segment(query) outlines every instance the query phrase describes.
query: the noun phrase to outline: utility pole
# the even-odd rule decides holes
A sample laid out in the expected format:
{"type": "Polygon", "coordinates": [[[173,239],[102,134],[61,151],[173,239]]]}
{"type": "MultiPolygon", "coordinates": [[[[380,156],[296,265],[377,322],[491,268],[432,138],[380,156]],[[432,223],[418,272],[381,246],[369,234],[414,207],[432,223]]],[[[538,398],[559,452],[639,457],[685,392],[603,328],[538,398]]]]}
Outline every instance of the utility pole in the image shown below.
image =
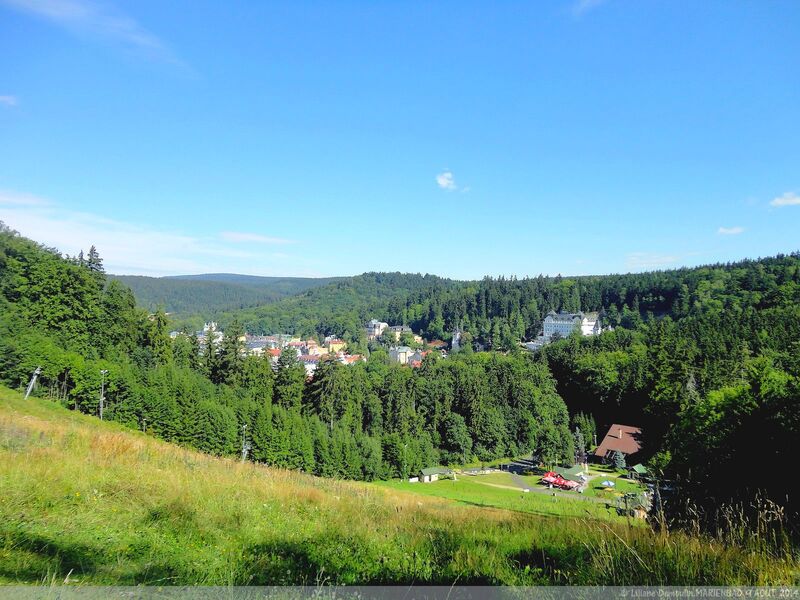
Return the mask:
{"type": "Polygon", "coordinates": [[[101,387],[99,409],[99,416],[101,421],[103,420],[104,400],[104,380],[105,376],[109,371],[104,369],[100,371],[101,375],[101,387]]]}
{"type": "Polygon", "coordinates": [[[41,366],[37,366],[33,373],[29,383],[27,387],[24,399],[27,400],[34,387],[37,377],[41,374],[41,370],[42,370],[41,366]]]}
{"type": "Polygon", "coordinates": [[[246,444],[246,431],[247,425],[243,423],[242,428],[242,457],[241,459],[243,463],[246,460],[248,448],[246,444]]]}

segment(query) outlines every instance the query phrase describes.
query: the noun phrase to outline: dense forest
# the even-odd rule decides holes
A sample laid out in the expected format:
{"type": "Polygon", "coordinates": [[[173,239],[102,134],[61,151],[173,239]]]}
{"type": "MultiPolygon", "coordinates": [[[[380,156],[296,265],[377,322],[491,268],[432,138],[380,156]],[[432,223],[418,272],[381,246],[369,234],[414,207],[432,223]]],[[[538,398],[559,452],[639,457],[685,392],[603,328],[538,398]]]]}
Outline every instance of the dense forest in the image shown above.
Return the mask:
{"type": "Polygon", "coordinates": [[[124,275],[107,275],[108,279],[120,281],[132,290],[139,305],[152,312],[160,308],[168,313],[179,313],[179,318],[185,321],[212,317],[217,311],[230,310],[269,303],[335,282],[338,278],[262,277],[227,274],[206,274],[193,276],[155,277],[124,275]]]}
{"type": "Polygon", "coordinates": [[[93,247],[86,257],[65,258],[5,229],[0,235],[0,379],[10,387],[23,388],[36,366],[42,366],[39,391],[76,410],[98,415],[101,384],[106,391],[104,416],[171,441],[219,455],[235,455],[247,446],[251,459],[322,475],[366,480],[407,475],[442,461],[484,459],[534,452],[551,464],[568,461],[574,451],[567,410],[545,365],[523,356],[465,355],[456,360],[427,359],[423,367],[414,371],[389,362],[387,353],[376,350],[367,363],[347,366],[334,362],[324,362],[310,382],[292,350],[284,352],[275,371],[268,359],[243,355],[240,326],[232,322],[218,347],[211,345],[201,353],[196,337],[169,338],[166,315],[160,311],[150,314],[136,307],[132,292],[116,280],[107,281],[99,255],[93,247]]]}
{"type": "Polygon", "coordinates": [[[711,509],[724,500],[747,500],[759,493],[797,511],[791,467],[800,427],[800,254],[662,272],[575,278],[548,277],[457,282],[432,276],[373,273],[346,279],[268,305],[226,314],[226,336],[219,347],[203,353],[191,335],[169,340],[166,315],[137,309],[132,292],[118,281],[107,281],[95,250],[86,258],[68,259],[4,229],[0,237],[0,377],[10,387],[23,388],[35,366],[43,366],[40,391],[77,410],[96,414],[102,369],[107,369],[107,417],[206,452],[233,455],[250,445],[250,459],[328,476],[365,479],[407,475],[426,465],[534,453],[545,465],[572,461],[577,444],[588,445],[595,420],[599,436],[612,421],[643,427],[643,458],[652,470],[680,483],[686,496],[711,509]],[[243,356],[237,336],[245,325],[250,332],[336,333],[362,345],[362,322],[371,317],[411,326],[429,338],[445,338],[456,326],[466,332],[464,349],[445,359],[428,358],[418,370],[391,364],[384,350],[375,347],[367,363],[349,366],[323,362],[309,382],[292,354],[282,354],[277,370],[261,359],[243,356]],[[520,350],[518,341],[537,334],[543,316],[550,310],[598,310],[611,330],[591,339],[574,336],[555,342],[534,356],[520,350]]]}

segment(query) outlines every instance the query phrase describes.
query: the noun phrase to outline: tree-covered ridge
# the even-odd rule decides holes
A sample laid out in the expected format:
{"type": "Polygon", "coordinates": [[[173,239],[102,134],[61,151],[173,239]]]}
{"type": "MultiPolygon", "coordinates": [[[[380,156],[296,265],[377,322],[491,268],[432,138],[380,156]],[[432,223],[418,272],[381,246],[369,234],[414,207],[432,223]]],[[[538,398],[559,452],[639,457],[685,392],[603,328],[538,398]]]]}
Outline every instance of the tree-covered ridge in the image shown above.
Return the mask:
{"type": "Polygon", "coordinates": [[[171,277],[154,277],[123,275],[110,275],[108,279],[120,281],[132,289],[139,305],[152,312],[160,308],[169,313],[179,313],[184,317],[195,315],[207,318],[211,317],[219,311],[236,309],[273,302],[318,287],[334,282],[339,278],[254,277],[223,274],[210,274],[206,275],[171,277]]]}
{"type": "MultiPolygon", "coordinates": [[[[12,387],[23,388],[34,368],[41,365],[40,391],[76,410],[97,415],[101,380],[106,389],[105,417],[191,447],[215,454],[236,455],[246,445],[253,460],[328,476],[365,479],[406,475],[444,460],[490,459],[523,452],[535,452],[551,463],[566,460],[573,451],[567,411],[545,366],[525,357],[474,355],[439,363],[432,357],[418,371],[391,364],[385,352],[374,352],[367,363],[348,366],[324,361],[310,382],[292,350],[285,350],[274,373],[269,360],[245,355],[240,340],[243,329],[233,322],[218,348],[211,345],[201,354],[195,336],[169,339],[164,312],[148,314],[135,307],[130,291],[117,281],[106,282],[100,260],[67,259],[7,230],[0,233],[0,288],[5,309],[0,318],[0,379],[12,387]]],[[[381,296],[391,297],[396,276],[375,274],[373,284],[381,296]]],[[[417,285],[439,285],[439,278],[417,276],[417,285]]]]}
{"type": "Polygon", "coordinates": [[[291,333],[303,336],[324,335],[337,335],[355,343],[360,339],[364,323],[372,318],[401,323],[394,314],[399,306],[405,305],[410,297],[424,297],[437,295],[461,283],[427,274],[379,273],[372,272],[353,277],[343,278],[339,281],[269,305],[229,312],[219,316],[223,324],[236,320],[240,322],[252,333],[291,333]]]}
{"type": "Polygon", "coordinates": [[[242,324],[231,319],[220,346],[200,354],[196,337],[169,338],[164,312],[149,315],[135,306],[131,292],[118,282],[107,282],[97,252],[70,259],[3,229],[0,238],[0,380],[20,390],[36,366],[43,366],[40,391],[74,409],[96,415],[102,370],[106,370],[107,418],[213,454],[237,454],[245,443],[252,459],[324,475],[367,479],[405,475],[438,462],[489,459],[515,453],[534,453],[548,464],[572,460],[574,440],[569,431],[568,408],[586,446],[596,426],[600,436],[613,421],[643,428],[643,458],[653,470],[685,482],[684,494],[712,506],[722,499],[750,500],[758,491],[795,510],[797,505],[790,468],[800,430],[800,257],[796,254],[730,264],[655,273],[573,279],[486,280],[474,283],[454,282],[427,275],[369,274],[306,292],[301,296],[256,309],[272,331],[359,331],[367,316],[424,325],[408,317],[429,307],[427,333],[454,323],[495,349],[509,348],[509,353],[471,353],[470,343],[446,360],[426,359],[418,370],[390,364],[385,351],[375,348],[367,363],[348,366],[323,362],[310,382],[292,352],[282,356],[276,373],[267,361],[241,353],[242,324]],[[551,309],[600,309],[614,329],[593,337],[574,335],[550,345],[534,357],[519,351],[508,321],[526,304],[529,316],[551,309]],[[482,333],[475,323],[491,323],[490,334],[482,333]]]}
{"type": "Polygon", "coordinates": [[[473,282],[461,282],[434,277],[393,273],[370,273],[344,280],[271,305],[227,313],[219,317],[224,324],[236,318],[250,330],[261,332],[285,331],[302,335],[335,335],[357,342],[365,321],[373,317],[393,324],[409,325],[428,339],[448,339],[454,329],[459,328],[469,334],[467,339],[488,349],[509,350],[522,340],[535,338],[548,311],[600,311],[607,325],[635,328],[649,313],[682,318],[698,307],[712,304],[724,308],[749,306],[759,311],[796,296],[798,254],[791,254],[762,259],[646,273],[581,277],[489,278],[473,282]]]}

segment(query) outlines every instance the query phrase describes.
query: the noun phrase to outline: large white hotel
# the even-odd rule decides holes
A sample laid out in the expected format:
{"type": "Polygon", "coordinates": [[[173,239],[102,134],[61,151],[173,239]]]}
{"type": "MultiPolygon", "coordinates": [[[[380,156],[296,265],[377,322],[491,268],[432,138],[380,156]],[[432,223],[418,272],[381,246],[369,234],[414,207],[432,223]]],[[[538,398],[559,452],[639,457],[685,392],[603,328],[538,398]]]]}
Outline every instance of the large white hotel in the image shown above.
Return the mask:
{"type": "Polygon", "coordinates": [[[542,333],[533,341],[524,343],[529,350],[536,350],[550,342],[557,333],[560,338],[566,338],[574,331],[578,330],[584,336],[598,335],[601,330],[601,323],[597,313],[572,313],[549,311],[543,322],[542,333]]]}

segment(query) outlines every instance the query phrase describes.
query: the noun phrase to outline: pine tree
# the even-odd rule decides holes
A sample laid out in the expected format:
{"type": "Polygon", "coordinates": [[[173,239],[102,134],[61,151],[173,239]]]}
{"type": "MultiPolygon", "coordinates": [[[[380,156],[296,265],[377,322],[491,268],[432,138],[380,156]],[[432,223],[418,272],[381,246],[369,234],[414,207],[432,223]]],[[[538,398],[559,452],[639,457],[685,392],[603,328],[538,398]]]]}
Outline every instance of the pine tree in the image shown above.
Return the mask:
{"type": "Polygon", "coordinates": [[[615,469],[620,470],[625,470],[626,466],[625,456],[618,450],[613,453],[612,457],[612,461],[615,469]]]}
{"type": "Polygon", "coordinates": [[[244,329],[235,319],[226,329],[223,337],[219,354],[218,367],[215,379],[217,383],[225,383],[229,385],[236,385],[240,383],[243,375],[244,365],[244,347],[243,343],[244,329]]]}
{"type": "Polygon", "coordinates": [[[90,270],[97,273],[104,273],[103,261],[94,245],[92,245],[89,251],[85,262],[85,266],[90,270]]]}
{"type": "Polygon", "coordinates": [[[305,368],[299,363],[295,350],[288,347],[282,351],[278,361],[278,367],[275,380],[275,386],[274,395],[276,404],[287,409],[294,409],[299,410],[301,406],[305,379],[305,368]]]}

